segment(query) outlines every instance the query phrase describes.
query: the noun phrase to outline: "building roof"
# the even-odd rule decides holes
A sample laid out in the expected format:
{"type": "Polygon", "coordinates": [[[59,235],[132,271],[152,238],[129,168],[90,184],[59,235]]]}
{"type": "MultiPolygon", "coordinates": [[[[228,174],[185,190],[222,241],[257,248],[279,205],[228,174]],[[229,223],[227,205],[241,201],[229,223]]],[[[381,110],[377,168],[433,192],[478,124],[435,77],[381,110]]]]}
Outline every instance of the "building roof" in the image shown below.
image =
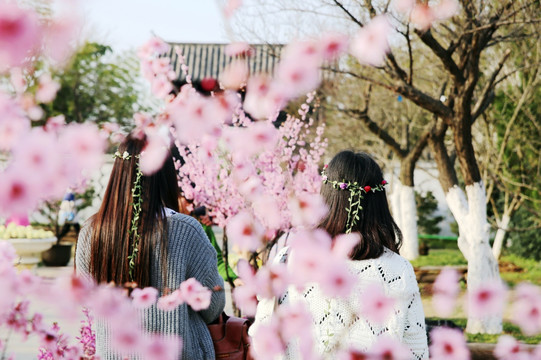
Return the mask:
{"type": "MultiPolygon", "coordinates": [[[[171,58],[171,63],[179,81],[185,83],[185,77],[179,59],[178,53],[183,55],[185,63],[188,67],[192,81],[199,81],[205,78],[219,78],[220,73],[234,58],[225,54],[225,49],[228,44],[208,44],[186,43],[170,43],[171,49],[167,56],[171,58]]],[[[253,55],[247,58],[251,74],[260,73],[265,73],[272,74],[279,58],[283,45],[256,44],[251,46],[253,49],[253,55]]]]}

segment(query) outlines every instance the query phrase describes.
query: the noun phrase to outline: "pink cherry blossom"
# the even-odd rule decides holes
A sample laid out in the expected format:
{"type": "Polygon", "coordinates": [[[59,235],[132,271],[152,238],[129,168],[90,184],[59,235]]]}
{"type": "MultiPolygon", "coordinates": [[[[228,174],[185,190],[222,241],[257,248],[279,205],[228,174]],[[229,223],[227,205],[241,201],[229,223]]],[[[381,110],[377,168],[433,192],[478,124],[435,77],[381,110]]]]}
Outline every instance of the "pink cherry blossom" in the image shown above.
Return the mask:
{"type": "Polygon", "coordinates": [[[349,41],[348,37],[344,34],[336,33],[330,33],[324,35],[318,42],[318,46],[320,47],[323,59],[327,61],[333,61],[343,54],[347,51],[349,45],[349,41]]]}
{"type": "Polygon", "coordinates": [[[30,122],[24,115],[22,110],[16,102],[4,92],[0,91],[0,150],[10,150],[14,144],[18,142],[20,137],[30,129],[30,122]]]}
{"type": "Polygon", "coordinates": [[[515,290],[515,299],[511,306],[511,321],[519,326],[524,334],[529,335],[533,335],[541,333],[541,290],[536,286],[526,283],[520,283],[515,290]]]}
{"type": "Polygon", "coordinates": [[[242,4],[242,0],[227,0],[224,9],[224,14],[226,18],[230,18],[234,13],[242,4]]]}
{"type": "Polygon", "coordinates": [[[249,251],[256,251],[262,244],[264,233],[264,229],[260,223],[255,219],[254,219],[250,213],[243,211],[231,218],[228,222],[226,229],[228,239],[242,250],[249,251]]]}
{"type": "Polygon", "coordinates": [[[248,79],[247,85],[246,96],[243,105],[244,110],[256,119],[267,119],[272,116],[277,114],[281,107],[285,105],[285,98],[283,94],[283,88],[271,80],[271,78],[265,75],[254,75],[248,79]]]}
{"type": "Polygon", "coordinates": [[[27,82],[24,76],[22,69],[17,67],[15,67],[10,69],[10,81],[16,93],[19,94],[23,93],[26,90],[27,82]]]}
{"type": "Polygon", "coordinates": [[[152,81],[151,88],[154,95],[159,98],[165,98],[172,91],[173,87],[170,80],[164,75],[162,74],[158,74],[152,81]]]}
{"type": "Polygon", "coordinates": [[[142,309],[147,308],[151,306],[156,302],[158,295],[158,290],[151,287],[147,287],[143,289],[137,288],[132,291],[131,296],[133,299],[132,303],[134,307],[142,309]]]}
{"type": "Polygon", "coordinates": [[[379,324],[384,323],[389,316],[393,315],[393,308],[396,300],[387,296],[384,291],[381,285],[377,283],[374,283],[367,286],[364,292],[365,296],[360,309],[361,314],[370,321],[379,324]]]}
{"type": "Polygon", "coordinates": [[[322,230],[318,229],[314,231],[304,231],[296,233],[290,237],[291,244],[290,261],[288,260],[290,271],[293,276],[291,280],[298,285],[303,285],[309,282],[319,282],[328,265],[326,264],[329,258],[331,239],[329,235],[322,230]]]}
{"type": "Polygon", "coordinates": [[[138,352],[140,348],[143,341],[143,335],[138,327],[128,326],[115,326],[111,331],[111,345],[113,349],[125,356],[134,354],[138,352]]]}
{"type": "Polygon", "coordinates": [[[429,349],[432,359],[439,360],[462,360],[470,358],[470,354],[466,344],[465,338],[461,331],[443,327],[439,327],[432,330],[430,335],[432,342],[429,349]]]}
{"type": "Polygon", "coordinates": [[[493,281],[488,281],[481,284],[477,287],[469,291],[468,298],[468,313],[475,317],[481,318],[487,316],[502,314],[506,299],[506,288],[500,280],[495,280],[493,281]]]}
{"type": "Polygon", "coordinates": [[[498,340],[498,342],[494,350],[495,357],[499,360],[529,360],[530,358],[529,354],[520,351],[520,343],[516,339],[509,335],[501,335],[498,340]]]}
{"type": "Polygon", "coordinates": [[[17,254],[15,248],[9,242],[5,241],[0,241],[0,264],[12,264],[15,259],[17,258],[17,254]]]}
{"type": "Polygon", "coordinates": [[[153,55],[157,55],[165,53],[170,50],[170,46],[161,39],[157,37],[153,37],[144,44],[139,48],[137,53],[140,58],[147,58],[153,55]]]}
{"type": "Polygon", "coordinates": [[[263,324],[257,328],[257,330],[252,339],[252,347],[255,358],[262,360],[272,360],[285,351],[285,345],[279,333],[279,323],[272,321],[267,324],[263,324]]]}
{"type": "Polygon", "coordinates": [[[253,284],[255,283],[255,279],[256,273],[253,267],[244,259],[239,259],[238,263],[237,264],[237,272],[239,276],[243,281],[246,284],[253,284]]]}
{"type": "Polygon", "coordinates": [[[349,234],[342,234],[337,236],[333,239],[332,246],[332,250],[333,254],[339,258],[348,258],[356,245],[360,242],[360,237],[359,233],[351,233],[349,234]]]}
{"type": "Polygon", "coordinates": [[[168,337],[154,335],[146,343],[143,348],[142,353],[144,359],[153,360],[159,360],[178,359],[181,352],[183,343],[181,338],[177,336],[166,336],[168,337]]]}
{"type": "Polygon", "coordinates": [[[224,136],[228,147],[236,160],[241,161],[246,158],[248,158],[274,148],[279,138],[279,133],[270,122],[257,122],[246,128],[236,127],[229,128],[224,131],[224,136]]]}
{"type": "Polygon", "coordinates": [[[431,27],[432,23],[435,19],[435,15],[432,8],[425,4],[417,4],[413,9],[410,14],[410,20],[415,26],[417,28],[423,31],[427,30],[431,27]]]}
{"type": "Polygon", "coordinates": [[[19,273],[17,283],[17,292],[21,295],[27,295],[32,293],[37,290],[41,282],[41,278],[35,276],[30,270],[26,269],[19,273]]]}
{"type": "Polygon", "coordinates": [[[396,339],[392,338],[388,336],[380,336],[376,341],[371,347],[368,352],[370,355],[370,359],[387,360],[407,360],[412,358],[412,354],[410,349],[404,344],[396,339]]]}
{"type": "Polygon", "coordinates": [[[290,283],[289,279],[290,275],[285,264],[280,263],[278,264],[273,264],[265,266],[259,269],[253,282],[249,280],[245,285],[253,288],[254,292],[257,292],[259,297],[269,299],[278,296],[282,296],[290,283]]]}
{"type": "Polygon", "coordinates": [[[303,192],[290,199],[288,204],[291,214],[291,222],[293,226],[300,227],[311,227],[317,225],[327,213],[327,207],[322,197],[318,194],[312,194],[307,192],[303,192]]]}
{"type": "Polygon", "coordinates": [[[47,25],[45,29],[44,44],[44,53],[55,65],[64,66],[69,60],[76,49],[76,40],[81,33],[81,28],[82,20],[78,10],[70,1],[62,1],[64,8],[61,13],[54,17],[47,25]]]}
{"type": "Polygon", "coordinates": [[[206,134],[214,134],[216,130],[220,130],[221,119],[216,117],[216,111],[220,108],[215,107],[213,99],[204,97],[192,91],[186,90],[184,86],[180,93],[174,101],[166,105],[166,110],[170,115],[175,125],[177,139],[183,144],[191,144],[199,142],[206,134]]]}
{"type": "Polygon", "coordinates": [[[40,42],[40,29],[38,16],[33,10],[27,9],[23,10],[14,2],[1,1],[0,4],[0,71],[4,70],[8,67],[22,65],[26,57],[36,50],[40,42]]]}
{"type": "Polygon", "coordinates": [[[233,60],[223,71],[220,75],[220,82],[221,86],[225,89],[237,90],[241,88],[245,85],[248,78],[249,74],[248,64],[243,60],[233,60]]]}
{"type": "Polygon", "coordinates": [[[36,207],[40,197],[40,188],[33,178],[28,178],[25,169],[20,170],[20,167],[11,167],[2,173],[0,180],[0,214],[7,217],[12,214],[22,214],[34,209],[36,207]]]}
{"type": "Polygon", "coordinates": [[[254,213],[261,222],[267,229],[276,230],[280,229],[282,224],[282,220],[281,211],[277,200],[272,196],[268,194],[263,194],[265,195],[255,196],[252,204],[254,213]]]}
{"type": "Polygon", "coordinates": [[[179,290],[185,302],[195,311],[199,311],[207,308],[210,304],[211,297],[212,293],[211,290],[203,286],[194,278],[191,278],[186,280],[180,284],[179,290]]]}
{"type": "Polygon", "coordinates": [[[45,130],[49,132],[58,132],[66,123],[64,115],[56,115],[58,116],[51,117],[48,119],[44,127],[45,130]]]}
{"type": "Polygon", "coordinates": [[[60,142],[65,148],[69,157],[71,162],[78,164],[82,168],[86,169],[90,171],[99,168],[103,160],[103,153],[105,149],[105,143],[96,125],[88,123],[81,124],[71,124],[65,127],[64,128],[60,135],[60,142]]]}
{"type": "Polygon", "coordinates": [[[233,291],[233,298],[237,306],[241,309],[243,314],[247,316],[255,316],[258,302],[257,295],[258,290],[251,284],[246,284],[241,286],[236,287],[233,291]]]}
{"type": "Polygon", "coordinates": [[[34,128],[27,134],[20,141],[13,149],[12,155],[13,159],[17,166],[24,170],[28,175],[37,174],[41,174],[42,178],[47,178],[57,173],[61,163],[61,159],[58,155],[59,151],[56,138],[53,134],[45,132],[40,128],[34,128]]]}
{"type": "Polygon", "coordinates": [[[437,277],[433,285],[433,293],[432,304],[437,312],[442,316],[450,316],[453,312],[460,289],[459,282],[459,274],[455,269],[449,268],[444,268],[437,277]]]}
{"type": "MultiPolygon", "coordinates": [[[[109,319],[116,317],[126,317],[124,316],[128,311],[127,305],[131,305],[126,300],[121,290],[101,285],[98,288],[90,300],[90,307],[93,309],[93,313],[97,316],[109,319]]],[[[126,327],[124,323],[122,327],[126,327]]]]}
{"type": "MultiPolygon", "coordinates": [[[[356,276],[350,272],[348,267],[345,261],[329,261],[325,263],[325,269],[322,270],[320,277],[319,284],[321,287],[323,293],[330,297],[346,297],[350,295],[357,280],[356,276]]],[[[380,300],[383,306],[384,302],[380,300]]],[[[392,303],[390,305],[392,308],[392,303]]]]}
{"type": "Polygon", "coordinates": [[[176,290],[171,293],[171,294],[163,296],[158,299],[157,305],[158,309],[165,311],[171,311],[175,309],[179,306],[184,303],[184,301],[181,293],[180,290],[176,290]]]}
{"type": "Polygon", "coordinates": [[[313,319],[311,314],[303,304],[299,303],[295,303],[293,304],[285,304],[278,307],[278,316],[280,320],[281,334],[283,338],[289,339],[300,336],[304,334],[311,336],[311,330],[313,326],[313,319]]]}
{"type": "Polygon", "coordinates": [[[48,72],[39,77],[38,82],[38,87],[36,93],[36,100],[41,103],[48,103],[54,100],[57,92],[60,88],[60,84],[53,80],[48,72]]]}
{"type": "Polygon", "coordinates": [[[351,42],[350,49],[351,54],[357,58],[360,63],[375,66],[382,66],[386,55],[390,49],[388,41],[388,37],[393,30],[389,21],[385,15],[380,15],[375,17],[357,33],[351,42]]]}
{"type": "Polygon", "coordinates": [[[161,168],[169,153],[170,143],[168,133],[168,129],[163,126],[158,129],[153,128],[155,131],[147,131],[147,143],[142,152],[140,158],[139,163],[141,171],[146,175],[151,175],[161,168]]]}
{"type": "Polygon", "coordinates": [[[225,49],[225,54],[230,57],[241,57],[252,56],[254,52],[254,50],[248,43],[244,42],[234,42],[232,43],[227,45],[225,49]]]}
{"type": "Polygon", "coordinates": [[[287,98],[294,98],[314,90],[318,87],[321,81],[320,71],[320,62],[310,56],[306,56],[305,58],[286,59],[281,62],[280,63],[277,70],[277,80],[287,98]]]}

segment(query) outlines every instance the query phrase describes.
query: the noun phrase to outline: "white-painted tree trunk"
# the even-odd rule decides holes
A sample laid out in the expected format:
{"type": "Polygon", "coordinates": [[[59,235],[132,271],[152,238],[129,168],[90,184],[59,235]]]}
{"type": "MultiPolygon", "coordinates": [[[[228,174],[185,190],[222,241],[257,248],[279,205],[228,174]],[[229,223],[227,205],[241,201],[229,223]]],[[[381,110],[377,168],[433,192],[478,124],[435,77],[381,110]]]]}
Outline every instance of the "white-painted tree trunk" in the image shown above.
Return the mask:
{"type": "Polygon", "coordinates": [[[509,226],[511,218],[508,214],[503,214],[501,221],[498,222],[498,229],[496,233],[492,249],[493,255],[495,259],[499,259],[503,245],[503,242],[509,226]]]}
{"type": "Polygon", "coordinates": [[[400,252],[402,256],[409,260],[415,260],[419,255],[419,249],[417,226],[417,217],[414,188],[409,186],[405,186],[397,181],[394,187],[393,193],[391,196],[391,208],[393,212],[393,218],[401,230],[403,236],[403,240],[400,252]]]}
{"type": "MultiPolygon", "coordinates": [[[[462,189],[456,186],[450,189],[446,196],[448,205],[459,226],[459,247],[468,262],[467,287],[470,292],[484,283],[492,281],[501,281],[497,262],[493,255],[489,242],[489,225],[487,220],[486,203],[486,192],[483,183],[479,182],[466,187],[467,199],[462,189]]],[[[478,318],[472,314],[468,314],[468,320],[466,331],[470,333],[500,334],[502,330],[502,314],[496,314],[485,317],[478,318]]]]}

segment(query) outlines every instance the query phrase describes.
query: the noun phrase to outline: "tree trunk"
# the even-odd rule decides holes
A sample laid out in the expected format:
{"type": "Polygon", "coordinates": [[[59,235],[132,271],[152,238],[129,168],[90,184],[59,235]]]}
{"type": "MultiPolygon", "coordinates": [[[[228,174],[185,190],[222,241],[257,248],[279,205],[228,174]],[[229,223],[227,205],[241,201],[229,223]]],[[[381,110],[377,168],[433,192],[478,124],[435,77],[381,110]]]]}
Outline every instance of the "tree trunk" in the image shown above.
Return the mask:
{"type": "MultiPolygon", "coordinates": [[[[489,242],[489,226],[486,213],[486,195],[485,188],[482,182],[478,182],[471,185],[466,186],[467,198],[458,186],[449,189],[446,198],[449,207],[459,226],[461,250],[468,261],[468,291],[474,290],[482,284],[494,281],[501,281],[497,262],[493,255],[489,242]]],[[[502,314],[496,314],[481,318],[468,314],[468,320],[466,329],[467,333],[476,333],[499,334],[502,330],[502,314]]]]}
{"type": "Polygon", "coordinates": [[[503,245],[503,242],[509,226],[510,220],[511,219],[509,215],[504,213],[501,220],[498,223],[498,229],[496,233],[492,249],[493,255],[495,259],[499,259],[503,245]]]}
{"type": "Polygon", "coordinates": [[[415,193],[413,187],[404,185],[397,181],[391,197],[391,205],[393,212],[393,217],[397,223],[402,232],[403,238],[400,254],[408,260],[415,260],[419,255],[419,248],[417,227],[415,193]]]}

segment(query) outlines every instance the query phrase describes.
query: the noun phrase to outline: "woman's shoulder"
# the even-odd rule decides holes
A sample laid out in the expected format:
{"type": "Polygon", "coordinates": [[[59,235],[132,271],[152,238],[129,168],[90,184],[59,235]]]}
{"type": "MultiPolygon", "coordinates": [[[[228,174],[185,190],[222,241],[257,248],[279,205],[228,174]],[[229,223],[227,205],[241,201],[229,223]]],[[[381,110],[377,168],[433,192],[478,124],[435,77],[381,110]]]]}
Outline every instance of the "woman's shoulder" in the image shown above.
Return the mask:
{"type": "Polygon", "coordinates": [[[354,261],[351,262],[353,267],[366,276],[379,278],[383,281],[381,282],[394,287],[409,287],[410,280],[415,278],[415,274],[411,263],[403,257],[387,248],[384,248],[383,254],[378,258],[354,261]]]}
{"type": "Polygon", "coordinates": [[[176,213],[167,217],[169,237],[171,239],[181,240],[180,243],[189,245],[191,247],[195,246],[195,244],[202,244],[210,246],[210,242],[207,237],[201,224],[194,218],[188,215],[176,213]]]}

